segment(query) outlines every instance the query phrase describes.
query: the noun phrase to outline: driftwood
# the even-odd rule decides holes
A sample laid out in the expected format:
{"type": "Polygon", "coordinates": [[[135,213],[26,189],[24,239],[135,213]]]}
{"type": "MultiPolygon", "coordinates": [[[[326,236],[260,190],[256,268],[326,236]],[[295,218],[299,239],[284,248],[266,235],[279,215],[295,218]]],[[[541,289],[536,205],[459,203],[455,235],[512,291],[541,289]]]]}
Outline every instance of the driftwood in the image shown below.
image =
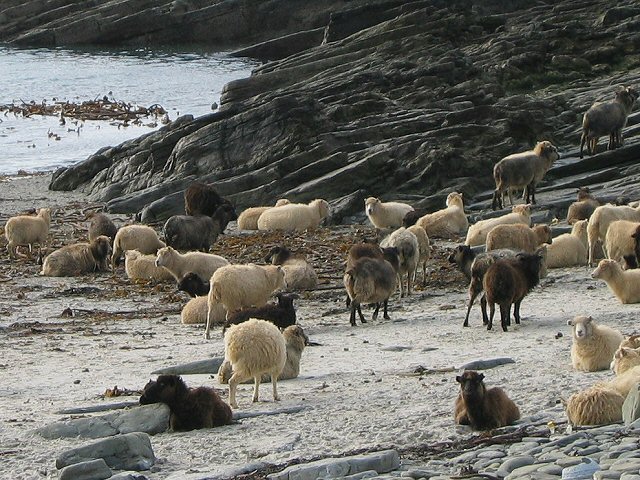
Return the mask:
{"type": "Polygon", "coordinates": [[[127,402],[122,402],[103,404],[84,407],[79,407],[64,409],[54,412],[57,414],[67,415],[70,414],[80,414],[100,412],[127,408],[137,406],[139,405],[139,402],[135,401],[136,402],[131,401],[127,402]]]}
{"type": "Polygon", "coordinates": [[[492,359],[484,360],[477,360],[469,362],[457,368],[460,370],[481,370],[490,369],[502,365],[515,363],[515,360],[509,357],[500,357],[492,359]]]}
{"type": "Polygon", "coordinates": [[[261,416],[267,416],[283,414],[291,414],[300,412],[305,410],[310,407],[304,406],[295,406],[293,407],[286,407],[270,411],[244,412],[239,412],[237,411],[233,413],[233,419],[236,420],[261,416]]]}
{"type": "Polygon", "coordinates": [[[150,372],[153,374],[167,374],[178,375],[201,374],[216,374],[224,360],[224,357],[215,357],[210,359],[197,361],[170,367],[163,368],[150,372]]]}

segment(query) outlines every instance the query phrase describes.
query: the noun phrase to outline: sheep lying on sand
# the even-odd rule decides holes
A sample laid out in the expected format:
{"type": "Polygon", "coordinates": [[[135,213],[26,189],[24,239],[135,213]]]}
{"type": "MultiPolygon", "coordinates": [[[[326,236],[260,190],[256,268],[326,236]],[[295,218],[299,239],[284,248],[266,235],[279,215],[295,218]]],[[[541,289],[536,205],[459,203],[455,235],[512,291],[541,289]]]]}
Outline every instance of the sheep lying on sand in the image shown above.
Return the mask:
{"type": "Polygon", "coordinates": [[[577,370],[589,372],[609,369],[614,355],[623,339],[622,334],[618,331],[611,328],[605,325],[600,325],[595,322],[592,317],[582,316],[578,316],[566,323],[573,327],[573,343],[571,351],[571,358],[573,367],[577,370]]]}
{"type": "Polygon", "coordinates": [[[398,279],[401,294],[401,298],[405,296],[404,282],[403,278],[406,273],[407,279],[407,284],[406,295],[411,295],[412,284],[420,257],[420,247],[416,236],[406,228],[402,227],[393,232],[380,243],[381,248],[395,247],[398,251],[399,262],[398,279]]]}
{"type": "Polygon", "coordinates": [[[370,197],[365,200],[365,212],[370,221],[375,227],[381,229],[402,227],[403,219],[406,214],[414,210],[412,206],[399,202],[383,202],[374,197],[370,197]]]}
{"type": "Polygon", "coordinates": [[[146,254],[155,254],[161,248],[165,247],[165,243],[160,241],[154,229],[145,225],[129,225],[120,228],[116,234],[113,246],[113,253],[111,261],[112,267],[114,271],[123,253],[128,250],[137,250],[141,253],[146,254]]]}
{"type": "Polygon", "coordinates": [[[612,388],[605,385],[595,385],[583,391],[573,394],[568,400],[566,406],[566,413],[570,423],[577,426],[600,425],[606,425],[618,422],[622,420],[622,406],[624,402],[624,398],[619,392],[612,388]]]}
{"type": "Polygon", "coordinates": [[[45,257],[42,270],[41,275],[59,277],[80,275],[97,271],[104,271],[108,270],[108,264],[107,260],[111,253],[110,239],[105,236],[99,236],[90,243],[79,243],[65,246],[53,252],[45,257]]]}
{"type": "Polygon", "coordinates": [[[90,221],[88,232],[89,240],[90,242],[99,236],[104,235],[110,238],[111,244],[113,245],[115,238],[118,229],[110,218],[106,214],[99,212],[91,212],[86,216],[90,221]]]}
{"type": "Polygon", "coordinates": [[[307,262],[304,254],[298,253],[294,253],[284,246],[279,245],[272,248],[265,258],[265,261],[282,267],[285,273],[285,279],[288,289],[293,290],[304,290],[316,288],[318,282],[318,278],[316,273],[312,266],[307,262]]]}
{"type": "Polygon", "coordinates": [[[552,244],[547,246],[547,264],[548,268],[558,268],[576,266],[583,266],[587,264],[588,257],[587,250],[587,219],[574,222],[571,233],[566,233],[554,238],[552,244]]]}
{"type": "Polygon", "coordinates": [[[552,244],[552,238],[551,231],[548,225],[537,225],[531,228],[525,225],[519,224],[509,224],[495,226],[486,237],[486,247],[487,251],[498,249],[510,249],[523,252],[532,253],[543,243],[552,244]]]}
{"type": "Polygon", "coordinates": [[[172,274],[176,281],[180,281],[187,273],[191,272],[196,274],[204,281],[208,280],[220,268],[230,264],[225,258],[217,255],[200,252],[190,252],[182,254],[170,247],[165,247],[158,250],[155,264],[159,267],[164,267],[172,274]]]}
{"type": "Polygon", "coordinates": [[[258,219],[264,212],[272,208],[279,207],[285,205],[290,204],[289,200],[285,199],[280,199],[276,202],[275,207],[263,206],[246,208],[239,216],[238,215],[237,224],[239,230],[258,230],[258,219]]]}
{"type": "Polygon", "coordinates": [[[318,227],[322,220],[328,216],[329,212],[329,203],[321,199],[315,199],[307,205],[301,204],[290,204],[267,210],[258,218],[258,230],[296,230],[300,231],[318,227]]]}
{"type": "Polygon", "coordinates": [[[640,228],[640,223],[626,220],[617,220],[610,223],[606,234],[605,249],[608,258],[619,262],[629,268],[638,268],[638,263],[636,256],[636,239],[634,235],[640,228]]]}
{"type": "Polygon", "coordinates": [[[461,193],[454,192],[447,195],[446,208],[423,216],[415,223],[424,229],[430,239],[435,238],[445,238],[449,239],[458,236],[463,235],[467,232],[469,225],[467,218],[464,212],[463,198],[461,193]]]}
{"type": "Polygon", "coordinates": [[[592,278],[604,280],[609,288],[614,294],[623,304],[636,303],[640,303],[640,270],[637,269],[624,271],[616,261],[608,259],[602,259],[595,270],[591,274],[592,278]]]}
{"type": "Polygon", "coordinates": [[[10,258],[16,258],[17,246],[28,246],[30,254],[35,243],[39,244],[39,254],[41,254],[42,246],[46,244],[51,220],[51,208],[40,208],[36,216],[22,215],[9,218],[6,223],[4,231],[7,242],[7,248],[10,258]]]}
{"type": "Polygon", "coordinates": [[[598,206],[600,206],[600,202],[592,196],[588,187],[582,187],[578,190],[577,201],[571,204],[568,209],[567,218],[567,223],[570,225],[580,220],[588,220],[598,206]]]}
{"type": "MultiPolygon", "coordinates": [[[[616,220],[627,220],[636,222],[640,222],[640,207],[634,208],[627,206],[616,206],[608,204],[596,208],[589,220],[587,228],[589,255],[589,266],[593,266],[594,264],[597,245],[601,242],[604,247],[606,244],[607,232],[610,224],[616,220]]],[[[609,254],[605,251],[605,255],[609,254]]]]}
{"type": "Polygon", "coordinates": [[[476,246],[485,244],[488,233],[497,225],[510,224],[523,224],[529,226],[531,222],[531,209],[529,205],[517,205],[512,208],[512,213],[507,214],[502,216],[479,221],[469,227],[466,239],[465,244],[469,246],[476,246]]]}
{"type": "Polygon", "coordinates": [[[134,280],[150,280],[158,282],[164,282],[173,280],[173,276],[166,268],[155,266],[156,255],[145,255],[135,250],[127,250],[125,253],[125,271],[129,279],[134,280]]]}
{"type": "MultiPolygon", "coordinates": [[[[198,296],[193,298],[182,308],[181,315],[181,323],[186,325],[199,324],[206,324],[208,315],[208,298],[205,296],[198,296]]],[[[211,325],[223,325],[226,321],[226,310],[223,305],[219,304],[212,305],[211,318],[211,325]]]]}
{"type": "Polygon", "coordinates": [[[613,372],[617,375],[620,375],[636,366],[640,366],[640,351],[634,348],[625,347],[621,345],[614,354],[610,367],[613,372]]]}

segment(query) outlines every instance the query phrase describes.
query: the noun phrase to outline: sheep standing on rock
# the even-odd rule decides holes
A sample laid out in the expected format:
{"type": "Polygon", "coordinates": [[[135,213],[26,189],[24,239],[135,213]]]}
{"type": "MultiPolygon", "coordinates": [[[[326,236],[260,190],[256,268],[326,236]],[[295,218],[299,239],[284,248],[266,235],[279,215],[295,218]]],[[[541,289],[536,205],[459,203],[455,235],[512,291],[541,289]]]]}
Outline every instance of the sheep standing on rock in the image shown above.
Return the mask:
{"type": "Polygon", "coordinates": [[[223,335],[231,325],[242,323],[252,318],[268,321],[272,323],[282,330],[296,324],[297,318],[293,302],[297,295],[279,293],[275,295],[279,303],[275,304],[269,303],[259,307],[252,307],[243,309],[229,314],[223,328],[223,335]]]}
{"type": "Polygon", "coordinates": [[[17,246],[28,246],[30,254],[35,243],[39,244],[39,254],[41,254],[42,246],[46,244],[51,220],[51,208],[40,208],[36,216],[22,215],[9,218],[6,222],[4,232],[8,243],[7,248],[10,258],[16,258],[17,246]]]}
{"type": "Polygon", "coordinates": [[[504,192],[508,193],[511,205],[513,206],[512,189],[525,188],[526,203],[535,204],[535,191],[538,184],[552,165],[559,157],[556,147],[548,141],[543,141],[536,144],[533,150],[510,155],[502,159],[494,166],[493,173],[496,186],[493,196],[492,206],[494,210],[504,208],[504,192]]]}
{"type": "Polygon", "coordinates": [[[318,278],[316,273],[312,266],[307,262],[304,255],[300,253],[293,253],[283,245],[279,245],[272,248],[264,260],[274,265],[280,265],[283,269],[285,273],[285,279],[288,289],[293,290],[306,290],[315,288],[318,282],[318,278]]]}
{"type": "Polygon", "coordinates": [[[414,279],[420,257],[420,247],[416,236],[404,227],[400,227],[379,243],[382,248],[395,247],[398,251],[399,262],[398,279],[400,289],[401,297],[405,296],[404,282],[403,278],[406,273],[407,277],[407,283],[406,296],[411,295],[412,283],[414,279]]]}
{"type": "Polygon", "coordinates": [[[607,232],[610,224],[616,220],[626,220],[640,222],[640,207],[634,208],[627,206],[616,206],[608,204],[596,208],[589,220],[587,228],[589,255],[589,266],[593,266],[595,261],[596,249],[600,241],[605,248],[605,255],[607,255],[606,248],[606,242],[607,232]]]}
{"type": "Polygon", "coordinates": [[[99,212],[92,212],[87,215],[87,217],[90,221],[88,232],[89,240],[90,242],[99,236],[103,235],[109,237],[112,245],[114,244],[116,234],[118,229],[110,218],[106,214],[99,212]]]}
{"type": "Polygon", "coordinates": [[[624,87],[615,93],[615,98],[609,101],[596,103],[590,107],[588,111],[584,114],[582,124],[583,132],[581,137],[580,152],[580,158],[583,158],[583,149],[586,143],[588,152],[591,156],[596,153],[598,140],[600,136],[609,135],[609,140],[608,149],[611,150],[623,145],[622,129],[626,126],[628,117],[633,108],[634,104],[638,97],[638,93],[632,87],[624,87]]]}
{"type": "Polygon", "coordinates": [[[588,187],[582,187],[578,190],[577,201],[571,204],[568,209],[567,218],[567,223],[570,225],[580,220],[588,220],[598,206],[600,206],[600,202],[592,196],[588,187]]]}
{"type": "MultiPolygon", "coordinates": [[[[423,285],[426,285],[426,267],[427,263],[430,258],[431,254],[431,248],[429,238],[425,230],[421,227],[417,225],[414,225],[407,227],[407,231],[413,233],[418,241],[419,249],[419,266],[421,263],[422,267],[423,275],[422,279],[423,285]]],[[[413,280],[415,283],[416,277],[415,273],[413,280]]]]}
{"type": "Polygon", "coordinates": [[[285,230],[289,231],[294,230],[301,231],[318,227],[322,220],[328,216],[329,212],[329,205],[327,201],[320,199],[312,200],[308,205],[302,204],[289,204],[267,210],[258,218],[258,230],[285,230]]]}
{"type": "Polygon", "coordinates": [[[220,256],[201,252],[190,252],[182,254],[171,247],[165,247],[158,250],[155,263],[157,267],[164,267],[174,276],[175,280],[179,282],[187,273],[191,272],[196,274],[204,281],[210,278],[219,268],[229,265],[229,261],[220,256]]]}
{"type": "Polygon", "coordinates": [[[636,239],[633,235],[640,229],[640,223],[626,220],[615,220],[609,226],[606,234],[605,249],[608,258],[616,261],[629,268],[638,268],[638,261],[636,257],[636,239]]]}
{"type": "Polygon", "coordinates": [[[285,199],[280,199],[276,202],[275,207],[263,206],[246,208],[239,216],[238,215],[237,224],[239,230],[258,230],[258,218],[267,210],[285,205],[290,204],[289,200],[285,199]]]}
{"type": "Polygon", "coordinates": [[[230,221],[237,218],[234,208],[227,204],[222,204],[211,216],[199,215],[194,216],[184,215],[175,215],[169,218],[165,223],[163,229],[165,240],[168,246],[172,247],[179,250],[199,250],[207,252],[216,241],[219,235],[223,232],[230,221]]]}
{"type": "MultiPolygon", "coordinates": [[[[208,316],[208,298],[205,296],[198,296],[193,298],[182,308],[181,315],[181,323],[186,325],[201,324],[206,324],[208,316]]],[[[215,304],[212,306],[211,317],[211,325],[223,325],[226,321],[226,310],[222,304],[215,304]]]]}
{"type": "Polygon", "coordinates": [[[183,291],[190,295],[191,297],[204,296],[208,295],[210,289],[210,285],[209,281],[205,281],[194,272],[187,272],[178,282],[177,287],[179,291],[183,291]]]}
{"type": "Polygon", "coordinates": [[[570,423],[576,426],[606,425],[618,422],[622,420],[622,407],[625,398],[617,391],[609,386],[605,385],[595,385],[585,390],[572,395],[568,400],[566,406],[566,413],[570,423]]]}
{"type": "Polygon", "coordinates": [[[114,271],[123,253],[128,250],[137,250],[143,254],[155,254],[161,248],[166,246],[164,242],[160,241],[154,229],[145,225],[129,225],[120,228],[116,235],[113,246],[113,252],[111,260],[112,268],[114,271]]]}
{"type": "Polygon", "coordinates": [[[604,280],[609,288],[614,294],[623,304],[640,303],[640,270],[637,269],[624,271],[621,267],[618,262],[608,259],[602,259],[595,270],[591,274],[592,278],[604,280]]]}
{"type": "Polygon", "coordinates": [[[618,331],[604,325],[600,325],[595,322],[592,317],[582,316],[578,316],[566,323],[573,327],[573,343],[571,351],[572,364],[575,369],[581,371],[589,372],[609,369],[615,353],[623,339],[622,334],[618,331]]]}
{"type": "Polygon", "coordinates": [[[469,227],[466,239],[465,244],[472,247],[485,244],[488,233],[497,225],[510,224],[523,224],[529,226],[531,223],[531,210],[530,205],[517,205],[512,208],[512,212],[508,214],[499,217],[482,220],[477,222],[469,227]]]}
{"type": "Polygon", "coordinates": [[[45,257],[42,270],[41,275],[59,277],[80,275],[97,271],[104,271],[108,270],[108,259],[111,253],[110,239],[105,236],[99,236],[90,243],[79,243],[65,246],[53,252],[45,257]]]}
{"type": "Polygon", "coordinates": [[[449,239],[466,234],[469,227],[469,223],[464,211],[463,197],[461,193],[453,192],[447,196],[446,203],[446,208],[426,215],[417,220],[416,224],[424,229],[429,238],[444,238],[449,239]]]}
{"type": "Polygon", "coordinates": [[[389,262],[383,259],[366,257],[362,257],[354,261],[352,265],[348,266],[343,278],[344,284],[350,299],[350,322],[351,326],[356,326],[355,315],[357,310],[362,323],[367,323],[360,309],[360,303],[377,303],[372,319],[377,319],[381,301],[384,306],[383,317],[388,320],[388,300],[396,288],[397,272],[389,262]]]}
{"type": "Polygon", "coordinates": [[[159,267],[155,265],[156,255],[146,255],[142,254],[136,250],[127,250],[125,253],[125,271],[129,279],[134,280],[149,280],[157,282],[164,282],[173,280],[173,276],[165,267],[159,267]]]}
{"type": "Polygon", "coordinates": [[[365,213],[373,225],[377,228],[381,229],[401,227],[406,214],[413,211],[413,207],[407,204],[399,202],[383,202],[374,197],[370,197],[365,200],[365,213]]]}
{"type": "Polygon", "coordinates": [[[554,238],[552,243],[547,248],[547,264],[548,268],[559,268],[586,265],[588,260],[587,247],[587,219],[574,222],[571,233],[566,233],[554,238]]]}
{"type": "Polygon", "coordinates": [[[498,387],[487,389],[483,381],[485,375],[474,371],[465,371],[461,376],[457,376],[456,380],[460,385],[460,392],[455,402],[454,415],[456,424],[468,425],[475,430],[488,430],[505,426],[511,424],[520,418],[520,413],[518,408],[502,389],[498,387]]]}
{"type": "Polygon", "coordinates": [[[188,431],[196,429],[215,427],[230,424],[232,420],[232,410],[218,395],[214,389],[206,387],[188,388],[180,376],[172,375],[160,375],[157,380],[148,382],[145,386],[139,401],[143,405],[157,403],[165,403],[170,409],[170,428],[174,431],[188,431]]]}
{"type": "Polygon", "coordinates": [[[531,228],[525,225],[519,224],[509,224],[507,225],[499,225],[493,228],[486,237],[486,247],[487,251],[498,249],[510,249],[529,253],[533,253],[543,243],[552,244],[551,229],[546,225],[537,225],[531,228]]]}
{"type": "Polygon", "coordinates": [[[236,397],[237,385],[246,379],[254,378],[254,385],[253,402],[257,402],[262,374],[269,374],[271,378],[274,402],[280,399],[277,393],[277,380],[286,363],[286,344],[285,339],[276,326],[264,320],[251,319],[238,325],[234,325],[229,328],[224,336],[225,348],[225,360],[230,363],[233,373],[229,380],[229,402],[233,408],[238,408],[236,397]]]}
{"type": "Polygon", "coordinates": [[[233,208],[229,201],[219,195],[211,184],[205,184],[201,182],[193,182],[184,192],[185,214],[193,216],[199,215],[212,216],[219,207],[225,204],[233,208]]]}

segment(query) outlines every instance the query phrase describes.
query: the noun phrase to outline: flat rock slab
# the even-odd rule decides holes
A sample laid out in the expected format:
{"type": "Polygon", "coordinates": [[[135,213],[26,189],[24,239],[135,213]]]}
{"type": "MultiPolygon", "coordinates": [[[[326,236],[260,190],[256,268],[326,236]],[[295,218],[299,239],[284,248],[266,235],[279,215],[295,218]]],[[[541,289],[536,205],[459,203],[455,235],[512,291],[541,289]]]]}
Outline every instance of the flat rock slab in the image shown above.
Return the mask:
{"type": "Polygon", "coordinates": [[[152,372],[152,374],[171,374],[175,375],[198,374],[216,374],[224,360],[224,357],[215,357],[210,359],[191,362],[175,366],[158,369],[152,372]]]}
{"type": "Polygon", "coordinates": [[[59,480],[104,480],[112,477],[113,473],[106,463],[101,457],[99,459],[83,462],[67,466],[62,469],[59,474],[59,480]]]}

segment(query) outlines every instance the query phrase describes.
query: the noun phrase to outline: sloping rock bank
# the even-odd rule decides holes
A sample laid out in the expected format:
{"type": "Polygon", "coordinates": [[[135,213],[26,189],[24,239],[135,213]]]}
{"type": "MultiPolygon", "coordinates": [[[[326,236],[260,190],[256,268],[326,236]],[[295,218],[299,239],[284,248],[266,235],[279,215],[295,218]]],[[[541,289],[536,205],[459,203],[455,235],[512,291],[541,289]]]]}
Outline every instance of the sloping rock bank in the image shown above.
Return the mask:
{"type": "MultiPolygon", "coordinates": [[[[612,97],[615,84],[640,84],[640,10],[633,0],[617,2],[615,7],[603,0],[536,2],[491,0],[479,2],[430,0],[410,3],[390,0],[332,14],[325,28],[323,44],[258,67],[250,78],[234,81],[225,87],[219,112],[198,118],[184,117],[158,131],[116,147],[104,149],[78,165],[56,172],[51,189],[81,189],[116,212],[134,212],[147,206],[142,220],[159,220],[181,209],[181,190],[195,178],[212,182],[239,207],[272,203],[280,196],[303,202],[319,196],[333,201],[336,222],[362,209],[362,197],[370,195],[407,200],[419,207],[440,208],[447,192],[456,189],[478,202],[472,208],[486,208],[493,163],[507,154],[530,148],[535,141],[547,138],[560,147],[563,157],[550,174],[544,190],[558,192],[538,198],[555,214],[561,214],[579,184],[606,188],[603,195],[640,197],[636,116],[630,118],[626,147],[580,161],[576,158],[582,113],[595,101],[612,97]]],[[[287,2],[275,2],[271,5],[286,8],[287,2]]]]}

